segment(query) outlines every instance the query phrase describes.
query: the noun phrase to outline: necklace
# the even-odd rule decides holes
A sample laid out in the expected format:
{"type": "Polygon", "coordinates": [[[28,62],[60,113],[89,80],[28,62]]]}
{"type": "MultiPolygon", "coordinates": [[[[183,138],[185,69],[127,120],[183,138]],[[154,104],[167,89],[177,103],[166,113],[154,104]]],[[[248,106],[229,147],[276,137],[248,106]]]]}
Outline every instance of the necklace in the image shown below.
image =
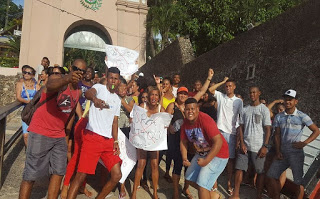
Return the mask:
{"type": "Polygon", "coordinates": [[[24,81],[26,87],[30,87],[29,88],[34,86],[34,83],[31,79],[31,83],[30,81],[24,81]]]}

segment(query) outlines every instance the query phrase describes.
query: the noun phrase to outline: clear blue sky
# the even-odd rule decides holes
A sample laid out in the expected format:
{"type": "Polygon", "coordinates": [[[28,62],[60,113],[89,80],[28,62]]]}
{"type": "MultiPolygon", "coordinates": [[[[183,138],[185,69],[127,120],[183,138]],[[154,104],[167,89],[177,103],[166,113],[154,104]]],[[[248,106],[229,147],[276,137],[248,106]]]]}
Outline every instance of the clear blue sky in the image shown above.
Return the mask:
{"type": "Polygon", "coordinates": [[[23,8],[24,6],[24,0],[13,0],[11,1],[18,5],[22,5],[23,8]]]}

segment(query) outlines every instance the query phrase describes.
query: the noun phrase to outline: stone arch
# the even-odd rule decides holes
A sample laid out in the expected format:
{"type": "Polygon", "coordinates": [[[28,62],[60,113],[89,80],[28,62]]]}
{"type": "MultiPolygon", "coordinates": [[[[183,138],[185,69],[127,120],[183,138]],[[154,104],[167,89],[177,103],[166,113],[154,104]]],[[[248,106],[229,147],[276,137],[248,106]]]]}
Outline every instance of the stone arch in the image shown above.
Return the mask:
{"type": "Polygon", "coordinates": [[[104,47],[102,47],[103,43],[108,44],[112,44],[113,42],[111,37],[109,33],[104,26],[92,20],[80,20],[73,23],[66,29],[63,42],[64,42],[64,47],[72,47],[85,49],[99,51],[103,51],[104,47]],[[81,39],[84,38],[86,39],[81,39]]]}

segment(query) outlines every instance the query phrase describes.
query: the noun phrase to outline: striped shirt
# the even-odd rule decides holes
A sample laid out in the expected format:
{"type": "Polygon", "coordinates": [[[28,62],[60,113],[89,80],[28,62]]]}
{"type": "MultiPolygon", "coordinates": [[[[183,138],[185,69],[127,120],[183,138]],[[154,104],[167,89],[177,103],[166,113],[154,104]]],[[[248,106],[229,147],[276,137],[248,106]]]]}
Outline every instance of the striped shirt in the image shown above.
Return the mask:
{"type": "Polygon", "coordinates": [[[280,127],[281,135],[281,147],[291,147],[291,143],[295,142],[299,142],[301,141],[301,137],[303,133],[303,129],[305,126],[309,126],[313,124],[313,123],[310,117],[306,114],[300,111],[296,108],[293,114],[287,114],[285,111],[278,114],[276,116],[274,120],[274,127],[280,127]]]}

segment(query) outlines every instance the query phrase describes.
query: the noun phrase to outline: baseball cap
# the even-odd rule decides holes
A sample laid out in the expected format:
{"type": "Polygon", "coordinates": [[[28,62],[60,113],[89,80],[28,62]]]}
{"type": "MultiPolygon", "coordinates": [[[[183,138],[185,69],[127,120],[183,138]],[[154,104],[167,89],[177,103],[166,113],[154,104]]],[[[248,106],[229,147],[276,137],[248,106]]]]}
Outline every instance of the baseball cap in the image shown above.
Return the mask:
{"type": "Polygon", "coordinates": [[[187,92],[188,94],[188,89],[185,87],[179,87],[177,91],[177,93],[182,92],[187,92]]]}
{"type": "Polygon", "coordinates": [[[295,90],[291,89],[287,90],[283,95],[283,97],[287,97],[286,96],[288,97],[297,98],[297,92],[295,90]]]}

